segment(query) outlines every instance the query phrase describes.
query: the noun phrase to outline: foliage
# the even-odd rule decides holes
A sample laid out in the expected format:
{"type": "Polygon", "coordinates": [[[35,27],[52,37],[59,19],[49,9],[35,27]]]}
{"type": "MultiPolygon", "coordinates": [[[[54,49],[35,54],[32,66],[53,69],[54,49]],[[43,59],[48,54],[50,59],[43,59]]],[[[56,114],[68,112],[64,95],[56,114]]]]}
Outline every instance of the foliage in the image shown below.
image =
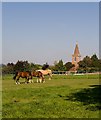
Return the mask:
{"type": "Polygon", "coordinates": [[[38,64],[31,63],[30,66],[32,71],[35,70],[42,69],[42,66],[38,64]]]}
{"type": "Polygon", "coordinates": [[[99,71],[101,71],[101,59],[99,59],[99,71]]]}
{"type": "MultiPolygon", "coordinates": [[[[9,63],[6,65],[3,64],[2,67],[2,73],[5,74],[15,73],[17,71],[29,71],[41,69],[45,69],[44,70],[48,68],[52,70],[53,71],[68,71],[73,67],[75,66],[70,62],[68,62],[64,64],[62,58],[61,60],[57,61],[59,62],[55,61],[53,66],[52,64],[51,66],[47,63],[46,63],[42,65],[31,63],[30,63],[27,61],[20,61],[18,60],[16,64],[10,63],[9,63]]],[[[101,71],[101,59],[98,59],[97,55],[95,54],[91,56],[92,57],[87,56],[83,58],[84,59],[77,64],[79,64],[78,73],[82,73],[83,71],[83,73],[87,72],[91,73],[94,72],[101,71]]]]}
{"type": "Polygon", "coordinates": [[[73,67],[75,66],[70,62],[67,62],[65,65],[67,71],[68,71],[73,67]]]}
{"type": "Polygon", "coordinates": [[[13,70],[14,68],[14,64],[12,63],[8,63],[7,66],[5,65],[2,66],[2,73],[5,74],[10,74],[14,72],[13,70]]]}
{"type": "Polygon", "coordinates": [[[101,60],[98,59],[96,55],[96,54],[92,55],[91,57],[87,56],[83,58],[83,60],[78,63],[79,65],[78,72],[91,72],[89,73],[101,71],[100,67],[101,69],[101,60]]]}
{"type": "Polygon", "coordinates": [[[58,61],[54,66],[54,71],[65,71],[66,69],[63,63],[62,58],[60,61],[59,59],[59,63],[58,61]]]}
{"type": "Polygon", "coordinates": [[[30,70],[30,66],[28,62],[29,61],[19,61],[15,64],[14,69],[15,73],[17,71],[29,71],[30,70]]]}
{"type": "Polygon", "coordinates": [[[92,62],[92,67],[99,67],[99,61],[95,53],[91,58],[92,62]]]}
{"type": "Polygon", "coordinates": [[[20,61],[18,60],[16,64],[10,63],[9,63],[6,65],[2,66],[2,73],[5,74],[10,74],[14,73],[18,71],[30,71],[40,69],[42,68],[42,66],[37,64],[31,63],[30,63],[27,61],[20,61]]]}

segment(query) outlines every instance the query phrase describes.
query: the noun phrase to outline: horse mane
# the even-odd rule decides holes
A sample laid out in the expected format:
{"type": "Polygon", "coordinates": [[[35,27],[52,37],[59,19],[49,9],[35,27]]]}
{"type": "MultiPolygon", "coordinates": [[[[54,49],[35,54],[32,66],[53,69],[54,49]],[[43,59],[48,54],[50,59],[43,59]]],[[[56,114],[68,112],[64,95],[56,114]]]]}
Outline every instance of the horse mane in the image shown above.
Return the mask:
{"type": "Polygon", "coordinates": [[[49,65],[48,64],[44,64],[42,68],[42,70],[45,70],[49,68],[49,65]]]}

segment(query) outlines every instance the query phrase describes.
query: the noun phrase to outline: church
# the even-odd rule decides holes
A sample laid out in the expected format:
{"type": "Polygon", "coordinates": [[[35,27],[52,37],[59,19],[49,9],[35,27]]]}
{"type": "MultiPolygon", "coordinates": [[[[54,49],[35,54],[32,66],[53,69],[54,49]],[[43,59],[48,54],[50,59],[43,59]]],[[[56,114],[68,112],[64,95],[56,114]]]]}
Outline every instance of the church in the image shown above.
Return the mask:
{"type": "Polygon", "coordinates": [[[79,50],[78,43],[77,43],[75,48],[74,53],[72,56],[72,64],[76,65],[74,66],[77,67],[78,67],[78,63],[81,59],[81,56],[79,50]]]}
{"type": "Polygon", "coordinates": [[[71,72],[76,72],[79,66],[78,63],[81,59],[81,56],[79,50],[78,43],[76,43],[75,50],[74,49],[74,54],[72,56],[72,64],[75,66],[71,68],[70,71],[71,72]]]}

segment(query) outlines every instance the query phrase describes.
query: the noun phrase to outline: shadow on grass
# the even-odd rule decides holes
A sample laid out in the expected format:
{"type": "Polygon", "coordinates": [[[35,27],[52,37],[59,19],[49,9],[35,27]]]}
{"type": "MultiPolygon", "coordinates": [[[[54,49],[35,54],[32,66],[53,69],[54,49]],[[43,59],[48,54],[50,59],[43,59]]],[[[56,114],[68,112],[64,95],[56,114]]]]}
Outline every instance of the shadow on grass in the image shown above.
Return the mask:
{"type": "Polygon", "coordinates": [[[100,95],[101,91],[101,85],[90,85],[90,88],[85,89],[81,89],[81,90],[75,93],[70,94],[70,95],[65,97],[64,100],[78,101],[83,103],[83,105],[88,105],[88,108],[86,108],[93,111],[97,110],[101,110],[101,101],[100,103],[101,97],[101,93],[100,95]]]}

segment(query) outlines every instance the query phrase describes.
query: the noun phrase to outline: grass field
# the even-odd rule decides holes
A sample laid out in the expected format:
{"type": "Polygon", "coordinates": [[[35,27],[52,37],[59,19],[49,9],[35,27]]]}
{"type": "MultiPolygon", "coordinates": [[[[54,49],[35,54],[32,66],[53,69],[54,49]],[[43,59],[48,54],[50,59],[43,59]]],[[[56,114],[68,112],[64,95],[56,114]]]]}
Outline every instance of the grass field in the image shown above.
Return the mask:
{"type": "MultiPolygon", "coordinates": [[[[2,79],[2,117],[5,118],[99,118],[99,109],[101,109],[99,99],[101,98],[99,92],[101,89],[99,86],[99,75],[81,75],[77,76],[73,75],[53,75],[53,76],[52,80],[48,80],[47,76],[46,78],[46,82],[44,83],[36,83],[36,78],[33,78],[34,83],[16,85],[14,81],[15,80],[12,80],[13,75],[4,75],[2,79]]],[[[21,82],[25,81],[23,80],[25,79],[20,79],[21,82]]]]}

